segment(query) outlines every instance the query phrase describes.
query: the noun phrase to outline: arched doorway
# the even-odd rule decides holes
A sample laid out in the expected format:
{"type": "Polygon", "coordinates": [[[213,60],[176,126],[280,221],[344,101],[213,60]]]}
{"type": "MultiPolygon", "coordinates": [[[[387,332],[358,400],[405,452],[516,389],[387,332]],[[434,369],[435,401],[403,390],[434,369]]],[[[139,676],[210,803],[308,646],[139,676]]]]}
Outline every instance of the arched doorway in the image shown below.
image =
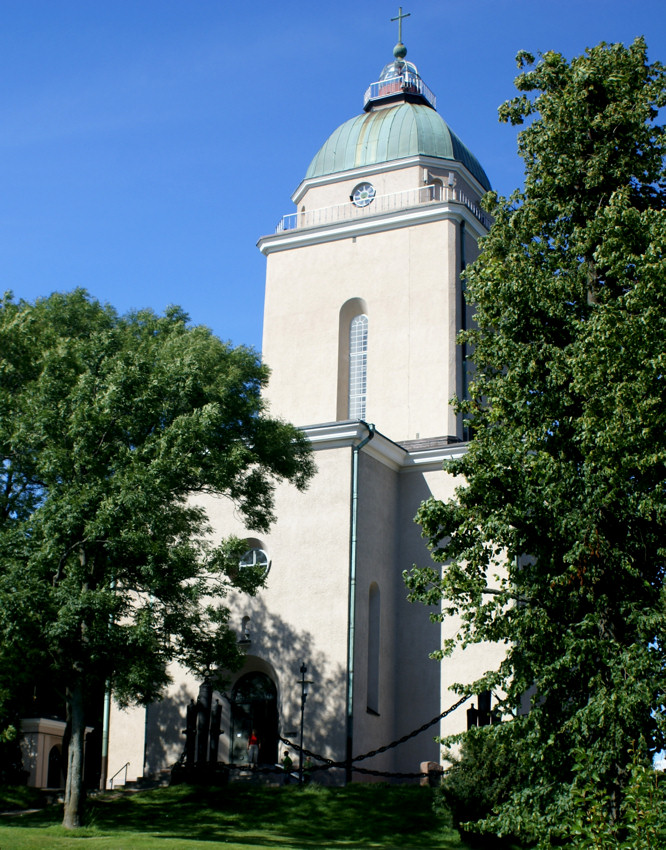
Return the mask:
{"type": "Polygon", "coordinates": [[[48,761],[47,788],[60,788],[64,786],[63,775],[62,753],[60,745],[54,745],[49,752],[48,761]]]}
{"type": "Polygon", "coordinates": [[[266,674],[259,672],[252,672],[241,676],[232,689],[231,700],[231,736],[232,746],[229,760],[235,764],[247,761],[247,742],[252,729],[255,729],[260,742],[259,763],[276,765],[278,752],[278,727],[277,690],[274,682],[266,674]]]}

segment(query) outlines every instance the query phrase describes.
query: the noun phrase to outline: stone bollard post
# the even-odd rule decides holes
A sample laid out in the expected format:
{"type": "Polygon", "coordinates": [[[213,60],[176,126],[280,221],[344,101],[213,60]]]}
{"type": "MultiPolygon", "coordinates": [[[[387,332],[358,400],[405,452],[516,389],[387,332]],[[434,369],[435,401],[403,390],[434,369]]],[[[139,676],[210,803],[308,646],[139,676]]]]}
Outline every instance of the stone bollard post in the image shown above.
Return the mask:
{"type": "Polygon", "coordinates": [[[425,761],[420,764],[420,770],[422,774],[424,774],[420,780],[420,786],[426,786],[435,787],[439,786],[443,772],[443,768],[440,764],[430,761],[425,761]]]}

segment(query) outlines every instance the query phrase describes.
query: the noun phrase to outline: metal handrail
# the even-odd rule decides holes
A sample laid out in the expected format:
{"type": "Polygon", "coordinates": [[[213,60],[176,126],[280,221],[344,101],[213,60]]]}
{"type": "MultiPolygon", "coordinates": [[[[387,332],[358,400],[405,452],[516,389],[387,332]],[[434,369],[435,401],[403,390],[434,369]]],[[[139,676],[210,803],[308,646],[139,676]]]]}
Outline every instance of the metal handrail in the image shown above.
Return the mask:
{"type": "Polygon", "coordinates": [[[372,83],[364,93],[364,109],[371,100],[379,100],[386,97],[390,97],[398,93],[411,93],[421,95],[436,110],[436,98],[434,94],[418,75],[407,70],[403,73],[372,83]]]}
{"type": "Polygon", "coordinates": [[[462,203],[489,230],[491,222],[490,217],[480,208],[478,204],[457,188],[435,184],[429,184],[418,188],[376,196],[373,202],[361,207],[356,206],[352,201],[328,207],[286,214],[279,221],[276,229],[277,233],[299,229],[319,226],[336,222],[366,217],[425,204],[448,202],[462,203]]]}
{"type": "Polygon", "coordinates": [[[116,777],[124,770],[125,771],[124,782],[123,784],[127,784],[127,769],[131,763],[129,761],[125,764],[108,780],[109,784],[109,790],[113,790],[113,782],[116,777]]]}

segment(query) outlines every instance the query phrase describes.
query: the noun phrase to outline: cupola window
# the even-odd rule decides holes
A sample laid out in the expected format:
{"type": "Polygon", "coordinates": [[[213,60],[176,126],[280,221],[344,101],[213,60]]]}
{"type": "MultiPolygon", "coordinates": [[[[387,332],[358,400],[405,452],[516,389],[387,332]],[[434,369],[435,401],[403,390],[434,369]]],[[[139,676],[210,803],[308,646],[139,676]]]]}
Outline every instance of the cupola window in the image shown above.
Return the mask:
{"type": "Polygon", "coordinates": [[[350,198],[354,205],[358,207],[365,207],[372,203],[375,197],[375,188],[369,182],[363,182],[355,187],[350,198]]]}

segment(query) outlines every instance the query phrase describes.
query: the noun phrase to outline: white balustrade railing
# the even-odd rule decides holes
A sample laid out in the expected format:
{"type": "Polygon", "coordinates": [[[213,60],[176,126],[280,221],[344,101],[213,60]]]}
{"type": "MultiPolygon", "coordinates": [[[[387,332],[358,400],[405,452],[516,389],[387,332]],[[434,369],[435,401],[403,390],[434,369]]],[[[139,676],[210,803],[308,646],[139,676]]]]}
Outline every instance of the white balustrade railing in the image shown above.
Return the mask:
{"type": "Polygon", "coordinates": [[[436,110],[436,97],[419,76],[409,71],[406,71],[402,74],[372,83],[366,90],[364,96],[364,109],[371,100],[380,100],[384,98],[392,97],[397,94],[419,94],[436,110]]]}
{"type": "Polygon", "coordinates": [[[460,203],[467,207],[484,226],[489,229],[491,224],[490,217],[471,199],[464,193],[455,188],[436,184],[384,195],[376,196],[373,202],[363,207],[356,206],[352,201],[324,208],[303,211],[285,215],[279,221],[276,229],[277,233],[298,229],[316,227],[351,220],[366,218],[395,211],[431,204],[446,202],[460,203]]]}

